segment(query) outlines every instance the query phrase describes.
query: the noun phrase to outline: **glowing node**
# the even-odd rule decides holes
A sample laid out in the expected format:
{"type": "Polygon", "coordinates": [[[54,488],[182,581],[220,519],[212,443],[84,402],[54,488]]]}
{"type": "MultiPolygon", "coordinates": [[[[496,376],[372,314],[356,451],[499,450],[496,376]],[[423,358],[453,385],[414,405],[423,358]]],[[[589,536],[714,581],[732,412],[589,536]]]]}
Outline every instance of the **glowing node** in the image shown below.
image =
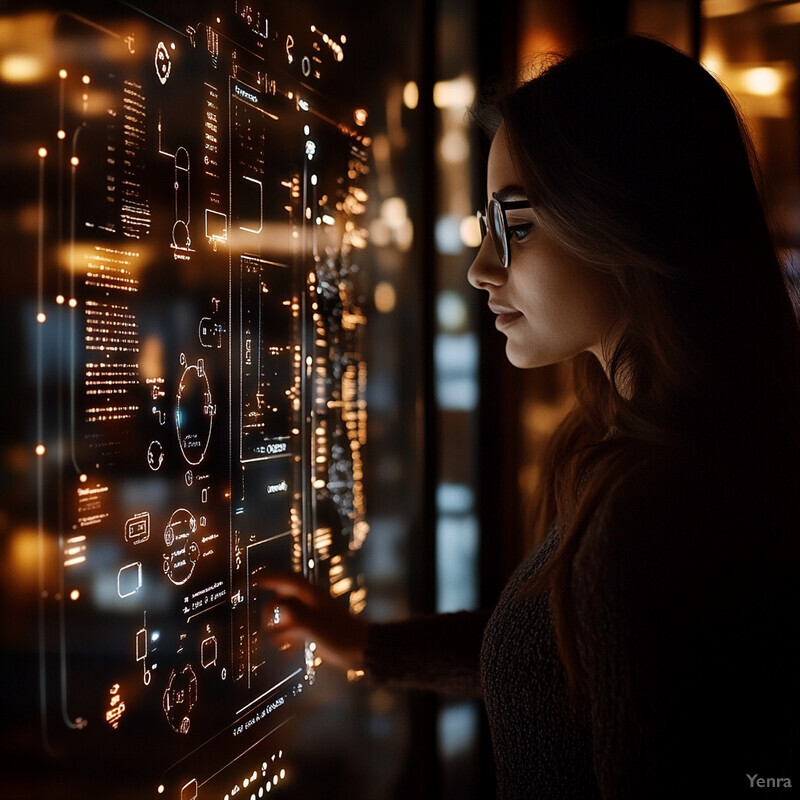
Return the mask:
{"type": "Polygon", "coordinates": [[[77,307],[77,300],[74,298],[70,298],[68,302],[69,308],[73,308],[77,307]]]}
{"type": "Polygon", "coordinates": [[[170,48],[171,50],[175,50],[176,48],[176,46],[174,42],[170,43],[170,48]]]}
{"type": "Polygon", "coordinates": [[[340,37],[340,40],[342,44],[346,44],[347,40],[346,35],[342,34],[340,37]]]}
{"type": "Polygon", "coordinates": [[[66,79],[68,75],[67,70],[62,68],[63,69],[60,69],[58,74],[61,79],[66,79]]]}
{"type": "Polygon", "coordinates": [[[165,786],[162,784],[158,786],[157,789],[158,794],[163,794],[165,790],[165,786]]]}
{"type": "Polygon", "coordinates": [[[91,81],[90,75],[84,74],[82,78],[82,82],[86,85],[88,85],[91,81]]]}
{"type": "Polygon", "coordinates": [[[84,473],[83,473],[79,476],[79,480],[82,484],[83,483],[87,482],[88,478],[88,476],[84,473]]]}
{"type": "Polygon", "coordinates": [[[79,162],[79,160],[77,156],[72,156],[70,160],[71,165],[74,166],[78,166],[79,162]]]}
{"type": "Polygon", "coordinates": [[[37,321],[40,323],[44,323],[46,320],[46,314],[43,312],[39,312],[37,315],[37,321]]]}
{"type": "Polygon", "coordinates": [[[357,125],[362,126],[366,123],[368,116],[368,112],[364,108],[359,108],[354,111],[354,118],[357,125]]]}
{"type": "Polygon", "coordinates": [[[65,298],[62,294],[58,294],[55,299],[56,303],[60,305],[64,304],[65,300],[65,298]]]}
{"type": "Polygon", "coordinates": [[[47,149],[44,147],[40,147],[38,150],[38,154],[40,158],[45,158],[47,155],[47,149]]]}
{"type": "Polygon", "coordinates": [[[317,185],[318,179],[317,175],[315,174],[314,173],[311,177],[311,184],[313,185],[317,185]]]}
{"type": "Polygon", "coordinates": [[[35,451],[36,455],[41,456],[45,454],[46,450],[45,446],[42,444],[40,444],[36,446],[35,451]]]}
{"type": "Polygon", "coordinates": [[[57,131],[57,138],[60,140],[64,140],[66,137],[66,132],[62,129],[61,129],[57,131]]]}
{"type": "Polygon", "coordinates": [[[316,28],[315,25],[311,25],[311,29],[310,27],[311,32],[316,32],[316,28]]]}
{"type": "Polygon", "coordinates": [[[304,128],[304,133],[305,135],[309,135],[310,133],[310,127],[307,125],[305,125],[304,128]]]}
{"type": "Polygon", "coordinates": [[[315,563],[313,559],[309,559],[308,563],[308,567],[309,569],[313,569],[315,567],[315,563]]]}
{"type": "Polygon", "coordinates": [[[285,769],[281,769],[279,775],[279,776],[281,780],[285,779],[286,773],[285,769]]]}
{"type": "Polygon", "coordinates": [[[74,601],[78,600],[80,596],[80,591],[77,589],[73,589],[70,593],[70,599],[74,601]]]}

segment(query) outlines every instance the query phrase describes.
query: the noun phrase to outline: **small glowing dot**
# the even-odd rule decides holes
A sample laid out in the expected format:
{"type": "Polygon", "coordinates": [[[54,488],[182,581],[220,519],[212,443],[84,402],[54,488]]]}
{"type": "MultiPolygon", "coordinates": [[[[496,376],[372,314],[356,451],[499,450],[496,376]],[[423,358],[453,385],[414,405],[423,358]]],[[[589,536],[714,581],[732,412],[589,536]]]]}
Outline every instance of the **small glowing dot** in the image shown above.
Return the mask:
{"type": "Polygon", "coordinates": [[[78,600],[80,596],[80,591],[77,589],[73,589],[70,593],[70,599],[74,601],[78,600]]]}
{"type": "Polygon", "coordinates": [[[340,37],[340,40],[342,44],[346,44],[347,40],[346,35],[342,34],[340,37]]]}
{"type": "Polygon", "coordinates": [[[74,298],[70,298],[68,302],[69,308],[73,308],[77,307],[77,300],[74,298]]]}
{"type": "Polygon", "coordinates": [[[173,42],[171,43],[170,44],[170,49],[175,50],[176,48],[176,46],[174,42],[173,42]]]}
{"type": "Polygon", "coordinates": [[[316,32],[316,28],[313,24],[310,29],[312,33],[313,32],[316,32]]]}
{"type": "Polygon", "coordinates": [[[47,155],[47,149],[44,147],[40,147],[38,150],[38,154],[40,158],[45,158],[47,155]]]}
{"type": "Polygon", "coordinates": [[[323,34],[322,38],[324,43],[328,43],[329,39],[328,35],[327,34],[323,34]]]}
{"type": "Polygon", "coordinates": [[[44,323],[46,320],[46,314],[43,312],[39,312],[37,315],[37,321],[40,323],[44,323]]]}
{"type": "Polygon", "coordinates": [[[90,76],[85,74],[82,78],[82,82],[87,85],[91,82],[91,80],[90,76]]]}
{"type": "Polygon", "coordinates": [[[61,294],[60,294],[56,296],[56,303],[60,305],[64,304],[65,300],[65,297],[61,294]]]}
{"type": "Polygon", "coordinates": [[[366,123],[368,117],[368,113],[364,108],[359,108],[354,111],[354,118],[357,125],[362,126],[366,123]]]}
{"type": "Polygon", "coordinates": [[[62,69],[58,71],[60,72],[58,74],[61,79],[66,79],[68,74],[66,69],[62,69]]]}
{"type": "Polygon", "coordinates": [[[79,160],[77,156],[72,156],[70,160],[71,165],[74,166],[78,166],[79,162],[79,160]]]}
{"type": "Polygon", "coordinates": [[[315,567],[315,563],[313,559],[309,559],[308,563],[308,567],[309,569],[313,569],[315,567]]]}
{"type": "Polygon", "coordinates": [[[79,477],[79,481],[82,483],[86,483],[88,479],[88,476],[84,473],[82,473],[79,477]]]}
{"type": "Polygon", "coordinates": [[[311,181],[312,185],[317,185],[318,179],[317,175],[315,174],[314,173],[311,177],[311,181]]]}
{"type": "Polygon", "coordinates": [[[316,643],[312,641],[312,642],[309,643],[309,649],[311,652],[315,652],[317,647],[316,643]]]}
{"type": "Polygon", "coordinates": [[[88,97],[89,97],[87,93],[85,93],[82,95],[82,99],[84,102],[88,101],[88,97]]]}
{"type": "Polygon", "coordinates": [[[279,778],[277,774],[276,773],[273,777],[273,784],[276,785],[278,784],[279,780],[279,778]]]}
{"type": "Polygon", "coordinates": [[[159,794],[163,794],[165,790],[165,786],[162,784],[157,787],[157,791],[159,794]]]}
{"type": "Polygon", "coordinates": [[[35,453],[39,456],[41,456],[45,454],[46,450],[45,446],[41,444],[38,444],[35,449],[35,453]]]}
{"type": "Polygon", "coordinates": [[[305,135],[309,135],[310,133],[310,127],[307,125],[305,125],[304,128],[304,133],[305,135]]]}
{"type": "Polygon", "coordinates": [[[219,24],[221,23],[221,19],[222,18],[218,17],[216,19],[217,24],[219,24]]]}
{"type": "Polygon", "coordinates": [[[249,784],[249,779],[245,777],[242,784],[244,788],[247,788],[249,784]]]}
{"type": "Polygon", "coordinates": [[[64,140],[66,137],[66,132],[62,129],[57,131],[57,138],[60,140],[64,140]]]}
{"type": "Polygon", "coordinates": [[[286,774],[285,769],[281,769],[279,775],[282,781],[284,779],[286,774]]]}

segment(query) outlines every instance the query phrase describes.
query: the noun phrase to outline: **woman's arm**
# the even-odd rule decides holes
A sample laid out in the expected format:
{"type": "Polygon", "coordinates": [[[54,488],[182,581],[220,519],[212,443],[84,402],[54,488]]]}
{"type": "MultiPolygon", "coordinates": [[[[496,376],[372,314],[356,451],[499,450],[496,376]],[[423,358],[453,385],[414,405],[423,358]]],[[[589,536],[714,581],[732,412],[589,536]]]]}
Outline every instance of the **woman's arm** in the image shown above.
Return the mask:
{"type": "Polygon", "coordinates": [[[264,608],[263,629],[274,645],[283,650],[302,645],[307,639],[315,642],[317,655],[326,663],[357,674],[363,673],[369,680],[393,687],[422,689],[480,696],[479,656],[483,633],[488,614],[481,612],[465,612],[426,616],[399,622],[371,623],[351,614],[322,587],[312,585],[298,575],[268,575],[260,580],[260,585],[271,592],[271,600],[264,608]]]}

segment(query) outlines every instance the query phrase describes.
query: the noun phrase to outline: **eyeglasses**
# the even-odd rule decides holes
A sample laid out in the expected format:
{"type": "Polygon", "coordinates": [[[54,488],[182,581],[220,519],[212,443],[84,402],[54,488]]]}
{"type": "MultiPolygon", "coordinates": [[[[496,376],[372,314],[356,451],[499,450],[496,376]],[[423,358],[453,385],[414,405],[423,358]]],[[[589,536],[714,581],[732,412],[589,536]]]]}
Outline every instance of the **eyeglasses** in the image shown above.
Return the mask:
{"type": "Polygon", "coordinates": [[[515,226],[509,227],[506,215],[506,210],[511,210],[532,207],[529,200],[504,201],[498,200],[496,195],[489,199],[485,213],[478,211],[477,215],[480,225],[482,242],[489,233],[494,244],[495,249],[503,267],[509,268],[511,259],[511,237],[515,226]]]}

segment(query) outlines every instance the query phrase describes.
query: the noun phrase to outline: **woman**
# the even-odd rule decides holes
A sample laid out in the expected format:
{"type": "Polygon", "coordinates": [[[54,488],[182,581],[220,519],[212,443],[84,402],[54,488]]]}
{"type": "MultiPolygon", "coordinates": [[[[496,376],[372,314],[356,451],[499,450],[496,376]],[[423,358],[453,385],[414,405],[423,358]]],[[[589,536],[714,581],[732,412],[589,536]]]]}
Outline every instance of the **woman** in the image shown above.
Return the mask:
{"type": "Polygon", "coordinates": [[[314,637],[324,658],[387,683],[482,692],[491,726],[500,798],[578,798],[731,797],[750,792],[760,778],[798,781],[798,608],[794,587],[798,564],[800,405],[800,337],[780,265],[761,209],[750,142],[732,103],[716,81],[691,59],[655,40],[631,37],[559,60],[504,98],[489,158],[484,241],[468,273],[472,285],[486,292],[511,363],[524,369],[574,359],[578,403],[551,441],[537,519],[538,549],[513,577],[491,616],[465,613],[380,625],[351,620],[313,588],[292,580],[274,579],[283,615],[273,633],[279,643],[314,637]]]}

